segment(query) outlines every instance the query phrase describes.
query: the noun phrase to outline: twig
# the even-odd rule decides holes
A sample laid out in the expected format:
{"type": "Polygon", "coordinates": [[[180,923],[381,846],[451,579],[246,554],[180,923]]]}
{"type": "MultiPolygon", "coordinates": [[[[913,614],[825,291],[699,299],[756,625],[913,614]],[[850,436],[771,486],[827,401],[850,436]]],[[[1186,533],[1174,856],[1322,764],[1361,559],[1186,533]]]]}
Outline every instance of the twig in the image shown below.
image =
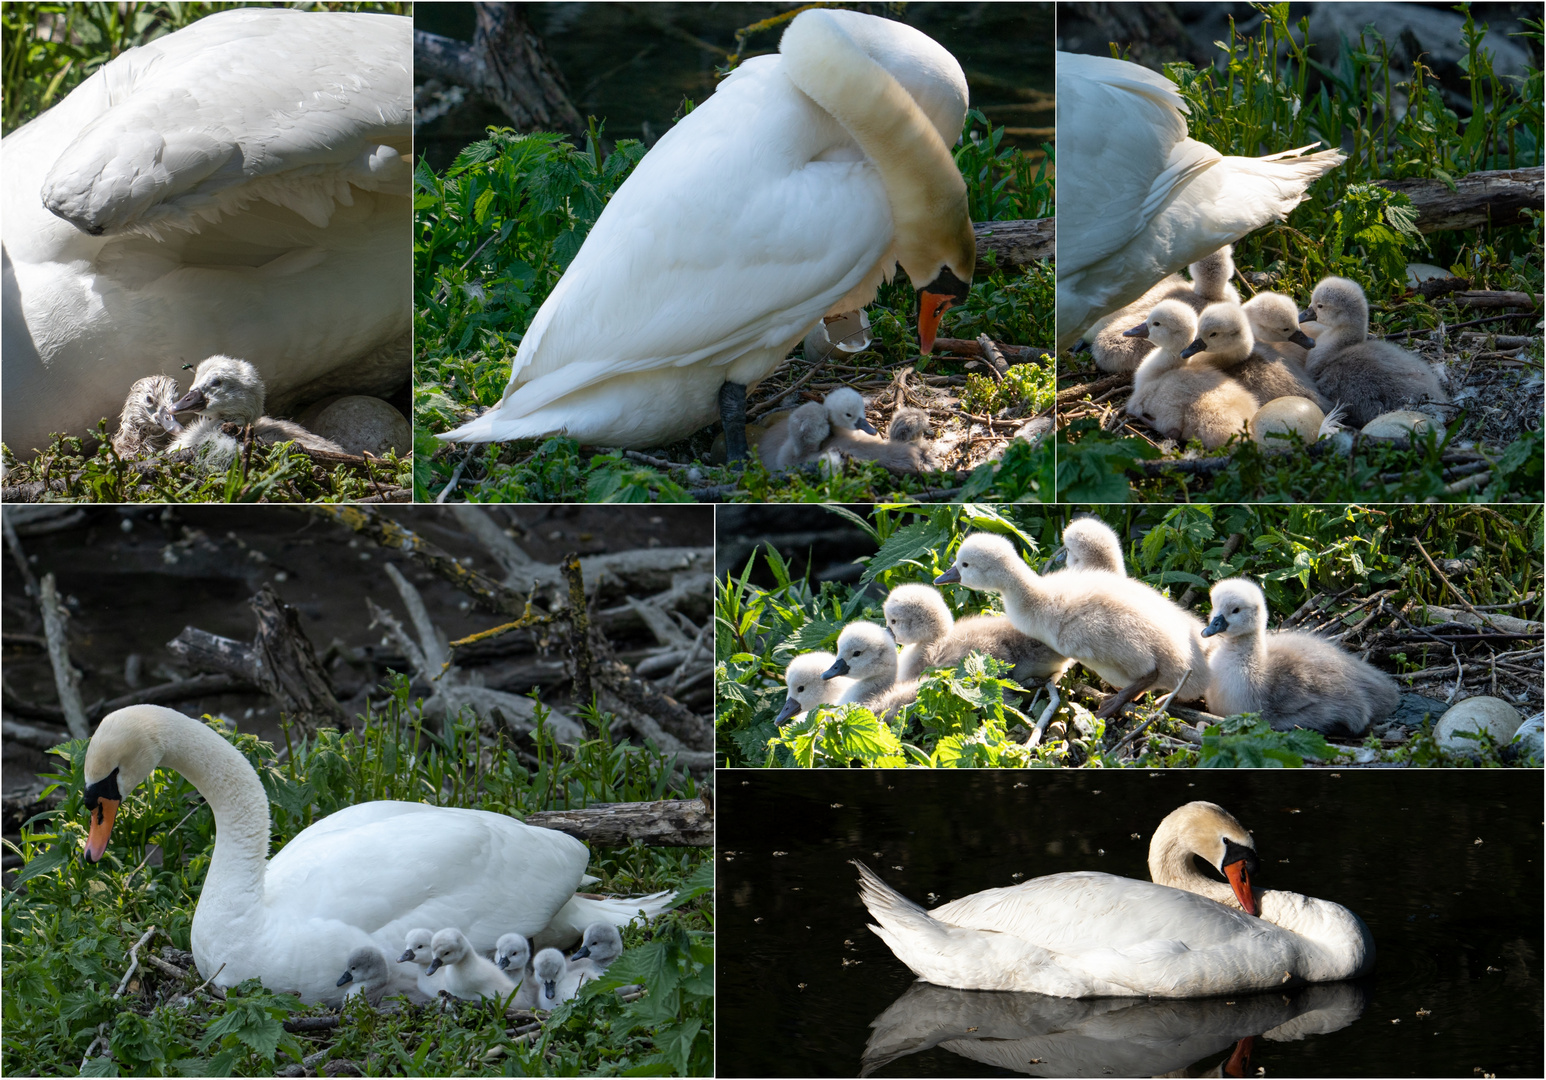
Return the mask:
{"type": "Polygon", "coordinates": [[[219,975],[227,964],[222,963],[213,975],[209,976],[206,980],[192,991],[190,995],[198,993],[208,988],[208,992],[214,997],[219,1000],[225,1000],[226,995],[223,989],[210,985],[219,975]]]}
{"type": "Polygon", "coordinates": [[[1167,715],[1167,711],[1173,699],[1192,674],[1192,669],[1188,668],[1177,685],[1157,706],[1154,714],[1117,743],[1110,752],[1113,756],[1120,750],[1134,740],[1157,720],[1163,716],[1167,715]]]}
{"type": "Polygon", "coordinates": [[[595,703],[592,681],[593,661],[589,644],[589,628],[588,605],[578,552],[571,552],[563,558],[561,569],[568,584],[570,611],[570,642],[575,665],[574,690],[576,702],[581,708],[595,703]]]}
{"type": "Polygon", "coordinates": [[[1050,697],[1049,703],[1040,715],[1026,745],[1033,748],[1039,744],[1050,721],[1061,703],[1060,695],[1057,688],[1056,679],[1052,679],[1047,682],[1047,687],[1050,697]]]}
{"type": "Polygon", "coordinates": [[[152,924],[130,950],[130,965],[124,974],[113,995],[114,998],[121,998],[127,986],[130,979],[139,966],[138,950],[156,933],[156,927],[152,924]]]}
{"type": "Polygon", "coordinates": [[[65,622],[67,617],[57,595],[54,575],[48,572],[41,581],[39,600],[56,688],[66,724],[73,739],[86,739],[90,737],[90,729],[79,691],[79,677],[70,663],[65,622]]]}
{"type": "Polygon", "coordinates": [[[403,601],[422,645],[426,675],[440,667],[448,659],[436,628],[417,588],[404,577],[394,564],[387,562],[384,569],[403,601]]]}
{"type": "MultiPolygon", "coordinates": [[[[183,817],[165,836],[169,837],[174,833],[196,813],[206,805],[202,801],[183,817]]],[[[134,868],[119,887],[121,891],[127,888],[129,881],[142,869],[146,866],[151,855],[149,850],[145,858],[134,868]]],[[[154,844],[150,846],[157,850],[163,850],[159,844],[154,844]]],[[[156,928],[152,927],[152,931],[156,928]]]]}
{"type": "Polygon", "coordinates": [[[1413,540],[1424,559],[1441,581],[1456,598],[1463,608],[1482,621],[1482,625],[1490,627],[1494,626],[1490,620],[1475,609],[1467,599],[1440,569],[1426,550],[1419,537],[1414,536],[1413,540]]]}
{"type": "Polygon", "coordinates": [[[471,450],[469,450],[456,465],[449,481],[436,498],[436,504],[444,504],[458,482],[471,456],[471,450]]]}
{"type": "MultiPolygon", "coordinates": [[[[1490,322],[1511,319],[1526,319],[1530,317],[1529,312],[1516,312],[1489,316],[1463,322],[1446,324],[1443,329],[1447,332],[1464,327],[1478,325],[1490,322]]],[[[1394,340],[1401,339],[1414,334],[1427,334],[1438,328],[1414,328],[1408,330],[1396,332],[1384,336],[1383,340],[1394,340]]]]}
{"type": "Polygon", "coordinates": [[[24,550],[21,545],[10,514],[3,514],[0,518],[8,548],[21,573],[28,595],[34,597],[38,595],[37,581],[31,570],[24,550]]]}

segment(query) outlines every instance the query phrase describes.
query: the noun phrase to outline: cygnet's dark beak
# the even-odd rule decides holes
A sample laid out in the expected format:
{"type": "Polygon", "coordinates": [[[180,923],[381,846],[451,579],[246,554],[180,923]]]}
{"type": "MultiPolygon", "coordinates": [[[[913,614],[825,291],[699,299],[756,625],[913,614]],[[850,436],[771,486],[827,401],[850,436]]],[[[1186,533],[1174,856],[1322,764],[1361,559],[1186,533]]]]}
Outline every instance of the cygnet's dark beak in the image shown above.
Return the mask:
{"type": "Polygon", "coordinates": [[[1149,336],[1149,329],[1146,321],[1140,325],[1123,332],[1122,336],[1147,339],[1149,336]]]}
{"type": "Polygon", "coordinates": [[[442,960],[436,956],[431,962],[427,969],[426,974],[429,975],[433,975],[443,964],[442,960]]]}
{"type": "Polygon", "coordinates": [[[398,963],[410,961],[414,958],[414,949],[409,949],[404,951],[397,961],[398,963]]]}
{"type": "Polygon", "coordinates": [[[857,425],[858,429],[866,433],[873,435],[878,435],[877,429],[869,422],[865,416],[861,416],[857,425]]]}
{"type": "Polygon", "coordinates": [[[1187,358],[1199,352],[1205,351],[1206,347],[1205,343],[1199,338],[1184,349],[1180,354],[1182,358],[1187,358]]]}
{"type": "Polygon", "coordinates": [[[196,411],[204,408],[207,404],[207,398],[203,391],[198,389],[190,389],[188,393],[169,407],[171,412],[196,411]]]}
{"type": "Polygon", "coordinates": [[[775,724],[781,726],[795,715],[801,711],[800,703],[792,697],[788,697],[781,710],[775,719],[775,724]]]}
{"type": "Polygon", "coordinates": [[[511,958],[507,955],[502,955],[497,961],[497,966],[502,969],[507,969],[511,958]]]}
{"type": "Polygon", "coordinates": [[[953,565],[934,579],[934,584],[959,583],[961,579],[958,569],[953,565]]]}
{"type": "Polygon", "coordinates": [[[581,959],[589,957],[590,953],[590,946],[583,946],[573,954],[571,959],[581,959]]]}
{"type": "Polygon", "coordinates": [[[1071,348],[1070,352],[1075,354],[1090,351],[1092,346],[1086,341],[1081,339],[1071,348]]]}
{"type": "Polygon", "coordinates": [[[1213,616],[1210,621],[1201,632],[1201,637],[1208,637],[1223,632],[1228,629],[1228,624],[1223,614],[1221,613],[1213,616]]]}
{"type": "Polygon", "coordinates": [[[1296,329],[1295,333],[1289,339],[1289,341],[1306,349],[1312,349],[1317,341],[1301,330],[1296,329]]]}
{"type": "Polygon", "coordinates": [[[1059,545],[1051,554],[1047,561],[1047,566],[1053,566],[1060,562],[1066,562],[1067,552],[1066,545],[1059,545]]]}
{"type": "Polygon", "coordinates": [[[821,675],[824,680],[847,674],[850,669],[846,660],[840,657],[821,675]]]}
{"type": "Polygon", "coordinates": [[[346,970],[339,978],[335,985],[340,987],[352,982],[352,971],[346,970]]]}
{"type": "Polygon", "coordinates": [[[544,980],[542,985],[546,996],[551,999],[556,997],[555,981],[551,980],[544,980]]]}
{"type": "Polygon", "coordinates": [[[164,431],[171,433],[180,433],[183,429],[183,425],[177,420],[168,406],[162,405],[155,411],[154,418],[164,431]]]}
{"type": "Polygon", "coordinates": [[[1297,318],[1300,323],[1312,322],[1316,319],[1313,311],[1308,309],[1299,312],[1297,318]]]}

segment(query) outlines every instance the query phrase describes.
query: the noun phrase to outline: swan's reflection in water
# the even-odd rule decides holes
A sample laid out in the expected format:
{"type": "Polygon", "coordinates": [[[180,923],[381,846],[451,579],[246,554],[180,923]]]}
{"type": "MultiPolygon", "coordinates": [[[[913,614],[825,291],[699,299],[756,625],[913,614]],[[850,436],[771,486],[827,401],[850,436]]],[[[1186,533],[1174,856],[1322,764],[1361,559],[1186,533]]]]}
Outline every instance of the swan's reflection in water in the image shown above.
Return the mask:
{"type": "Polygon", "coordinates": [[[1316,984],[1278,993],[1184,1000],[1129,998],[1067,999],[1028,993],[953,990],[918,981],[872,1022],[860,1075],[868,1076],[900,1057],[938,1047],[978,1062],[1036,1076],[1083,1077],[1225,1075],[1250,1075],[1249,1057],[1253,1040],[1292,1041],[1340,1030],[1358,1019],[1368,999],[1364,985],[1350,982],[1316,984]],[[1225,1051],[1230,1054],[1206,1074],[1188,1071],[1200,1060],[1225,1051]]]}

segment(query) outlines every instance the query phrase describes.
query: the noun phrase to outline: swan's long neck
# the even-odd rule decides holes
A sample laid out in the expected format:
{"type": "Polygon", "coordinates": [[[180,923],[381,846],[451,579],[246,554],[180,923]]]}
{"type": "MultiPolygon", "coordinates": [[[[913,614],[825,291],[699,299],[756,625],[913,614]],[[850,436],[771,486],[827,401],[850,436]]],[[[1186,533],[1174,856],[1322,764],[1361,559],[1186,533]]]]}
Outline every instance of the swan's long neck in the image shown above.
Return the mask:
{"type": "Polygon", "coordinates": [[[1190,846],[1184,843],[1179,835],[1156,833],[1149,857],[1151,879],[1156,883],[1192,892],[1239,910],[1240,904],[1227,883],[1208,877],[1198,871],[1190,846]]]}
{"type": "Polygon", "coordinates": [[[196,932],[200,922],[233,923],[251,916],[261,908],[270,836],[270,823],[266,795],[254,769],[243,756],[222,737],[202,723],[184,716],[167,724],[161,736],[163,750],[159,765],[176,770],[191,782],[211,807],[216,825],[216,843],[194,918],[196,932]]]}
{"type": "Polygon", "coordinates": [[[971,252],[956,252],[959,242],[951,233],[951,225],[969,220],[965,185],[951,155],[932,123],[896,78],[866,52],[826,12],[808,11],[790,26],[781,43],[784,70],[792,83],[842,124],[876,168],[886,190],[895,226],[896,256],[916,288],[931,282],[938,274],[941,250],[952,255],[952,270],[969,277],[976,256],[969,228],[964,234],[971,252]]]}

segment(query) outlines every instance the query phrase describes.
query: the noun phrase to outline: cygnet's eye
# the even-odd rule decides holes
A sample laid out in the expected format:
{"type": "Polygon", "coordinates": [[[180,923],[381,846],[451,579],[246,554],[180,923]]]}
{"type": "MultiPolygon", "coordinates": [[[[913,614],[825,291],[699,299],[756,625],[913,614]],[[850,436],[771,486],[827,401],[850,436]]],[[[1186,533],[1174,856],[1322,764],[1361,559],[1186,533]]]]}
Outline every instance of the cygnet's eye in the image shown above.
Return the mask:
{"type": "Polygon", "coordinates": [[[1241,610],[1238,606],[1232,609],[1231,614],[1239,614],[1241,610]]]}
{"type": "Polygon", "coordinates": [[[863,649],[857,649],[853,651],[852,655],[856,658],[863,655],[863,649]]]}

